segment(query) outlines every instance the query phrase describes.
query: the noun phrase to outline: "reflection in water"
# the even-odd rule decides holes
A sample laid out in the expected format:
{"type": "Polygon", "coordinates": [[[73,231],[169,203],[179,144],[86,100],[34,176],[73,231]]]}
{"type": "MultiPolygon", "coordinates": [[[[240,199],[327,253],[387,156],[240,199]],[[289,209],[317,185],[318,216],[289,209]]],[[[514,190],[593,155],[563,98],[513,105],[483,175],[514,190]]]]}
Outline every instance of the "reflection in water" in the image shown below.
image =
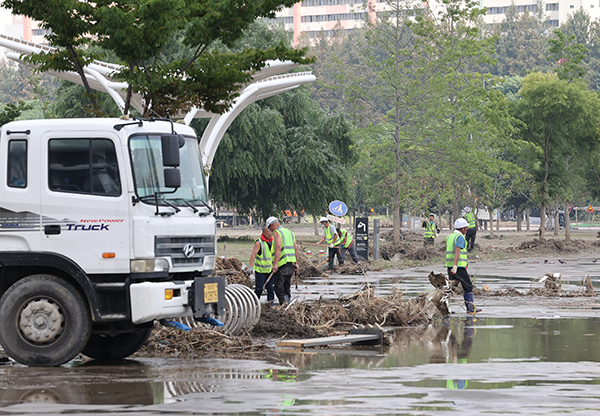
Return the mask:
{"type": "Polygon", "coordinates": [[[404,328],[389,333],[390,344],[385,346],[340,347],[276,352],[269,357],[269,361],[149,359],[108,364],[96,362],[57,368],[30,368],[17,365],[0,367],[0,404],[6,414],[63,413],[66,403],[78,406],[69,409],[74,413],[96,413],[100,404],[104,413],[152,414],[276,414],[280,413],[357,414],[429,414],[439,410],[460,411],[468,403],[475,403],[469,413],[493,413],[508,403],[507,412],[526,414],[556,413],[574,409],[581,411],[600,407],[596,392],[600,379],[600,352],[597,347],[600,330],[600,319],[549,319],[483,318],[476,320],[454,315],[447,322],[420,328],[404,328]],[[111,408],[106,405],[125,406],[111,408]]]}
{"type": "Polygon", "coordinates": [[[16,404],[81,404],[104,405],[146,405],[170,403],[179,397],[191,394],[217,392],[222,389],[222,381],[229,380],[267,379],[286,382],[296,381],[300,378],[298,369],[244,370],[237,370],[233,368],[218,370],[211,368],[173,368],[172,376],[183,380],[152,381],[157,372],[154,368],[133,360],[125,360],[116,362],[91,361],[84,364],[70,367],[46,368],[34,368],[19,366],[0,367],[0,407],[16,404]]]}
{"type": "MultiPolygon", "coordinates": [[[[477,319],[470,316],[465,319],[462,339],[459,341],[453,333],[449,334],[449,340],[450,362],[456,364],[464,364],[468,363],[468,358],[473,342],[473,336],[475,333],[475,329],[473,325],[477,319]]],[[[448,379],[446,385],[447,389],[466,389],[468,385],[468,381],[463,379],[448,379]]]]}

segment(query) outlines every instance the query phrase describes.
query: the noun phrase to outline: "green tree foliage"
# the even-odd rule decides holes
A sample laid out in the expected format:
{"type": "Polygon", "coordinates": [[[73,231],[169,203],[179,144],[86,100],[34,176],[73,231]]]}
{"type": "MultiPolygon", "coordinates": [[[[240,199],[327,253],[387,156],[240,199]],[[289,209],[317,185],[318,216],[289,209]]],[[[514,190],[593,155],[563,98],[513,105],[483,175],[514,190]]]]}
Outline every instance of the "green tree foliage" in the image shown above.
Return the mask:
{"type": "MultiPolygon", "coordinates": [[[[151,112],[159,115],[174,114],[194,106],[218,113],[226,111],[242,86],[250,80],[252,72],[263,68],[266,60],[277,59],[305,62],[303,50],[295,50],[283,43],[267,48],[250,48],[234,53],[219,51],[211,47],[217,41],[229,47],[242,36],[243,31],[259,17],[273,18],[278,9],[294,4],[294,0],[254,0],[250,2],[235,0],[100,0],[93,2],[83,2],[75,0],[4,0],[1,6],[12,9],[13,13],[29,16],[41,22],[41,27],[52,31],[46,38],[56,49],[35,55],[28,59],[42,70],[75,71],[80,75],[92,107],[98,112],[97,98],[86,81],[84,67],[95,59],[103,58],[102,50],[114,54],[125,68],[114,76],[130,85],[129,93],[135,92],[143,95],[147,115],[151,112]],[[187,48],[175,60],[166,52],[174,36],[187,48]]],[[[131,94],[126,99],[124,112],[129,112],[131,94]]]]}
{"type": "Polygon", "coordinates": [[[19,101],[17,104],[11,103],[6,104],[0,113],[0,126],[5,124],[16,119],[20,116],[23,111],[31,109],[33,106],[22,101],[19,101]]]}
{"type": "MultiPolygon", "coordinates": [[[[521,94],[523,98],[514,104],[514,116],[522,123],[518,130],[519,137],[535,145],[535,151],[528,153],[531,157],[529,167],[535,181],[535,185],[532,190],[532,198],[541,207],[542,219],[547,205],[571,199],[571,185],[576,178],[572,175],[578,171],[571,166],[575,163],[586,164],[587,155],[594,155],[598,146],[598,137],[600,125],[600,100],[596,93],[589,91],[583,81],[579,80],[570,81],[561,79],[555,74],[533,73],[524,78],[521,94]]],[[[544,227],[540,226],[541,237],[544,237],[544,227]]]]}
{"type": "Polygon", "coordinates": [[[519,14],[514,3],[509,8],[504,19],[497,27],[495,32],[498,37],[496,44],[496,65],[492,67],[491,72],[496,75],[507,76],[525,76],[528,71],[541,71],[547,68],[546,56],[548,41],[546,34],[546,20],[543,13],[545,6],[538,4],[538,14],[534,15],[527,12],[519,14]]]}
{"type": "Polygon", "coordinates": [[[331,200],[345,198],[349,189],[348,165],[354,161],[352,128],[344,116],[323,110],[309,97],[308,87],[301,87],[293,91],[270,98],[249,106],[234,121],[223,138],[217,151],[211,171],[210,187],[212,197],[218,202],[237,207],[240,212],[256,214],[258,218],[265,218],[290,207],[299,210],[303,208],[310,214],[322,214],[331,200]]]}
{"type": "Polygon", "coordinates": [[[556,63],[554,71],[556,72],[559,78],[570,81],[577,78],[582,78],[585,74],[585,68],[581,65],[588,51],[585,46],[577,42],[575,34],[568,36],[558,29],[554,29],[555,38],[549,39],[550,45],[549,51],[550,53],[548,60],[556,63]]]}

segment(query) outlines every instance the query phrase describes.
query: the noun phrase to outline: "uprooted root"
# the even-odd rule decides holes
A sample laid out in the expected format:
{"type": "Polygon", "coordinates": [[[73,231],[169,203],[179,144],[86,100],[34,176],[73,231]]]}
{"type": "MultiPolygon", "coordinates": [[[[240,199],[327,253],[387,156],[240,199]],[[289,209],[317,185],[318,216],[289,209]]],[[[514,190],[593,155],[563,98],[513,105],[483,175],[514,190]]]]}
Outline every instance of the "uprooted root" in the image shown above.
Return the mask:
{"type": "Polygon", "coordinates": [[[378,325],[399,326],[421,324],[429,321],[429,316],[424,311],[423,300],[405,299],[400,290],[394,289],[390,295],[382,297],[375,297],[371,286],[349,297],[331,300],[321,299],[313,303],[294,303],[288,311],[294,315],[296,323],[305,326],[309,326],[321,331],[327,331],[352,326],[378,325]]]}

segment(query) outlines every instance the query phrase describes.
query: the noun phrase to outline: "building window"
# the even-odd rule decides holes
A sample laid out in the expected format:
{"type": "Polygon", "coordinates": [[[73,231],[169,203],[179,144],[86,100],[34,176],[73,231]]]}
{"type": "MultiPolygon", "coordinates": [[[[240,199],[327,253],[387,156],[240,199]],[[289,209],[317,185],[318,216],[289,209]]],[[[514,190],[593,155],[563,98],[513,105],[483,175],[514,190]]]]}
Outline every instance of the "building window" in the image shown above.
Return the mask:
{"type": "Polygon", "coordinates": [[[32,35],[35,36],[43,36],[48,35],[52,33],[52,31],[48,29],[32,29],[32,35]]]}
{"type": "Polygon", "coordinates": [[[570,8],[573,9],[574,9],[574,5],[570,5],[570,8]]]}
{"type": "Polygon", "coordinates": [[[559,27],[559,21],[557,20],[548,20],[547,22],[547,26],[550,27],[559,27]]]}
{"type": "Polygon", "coordinates": [[[558,11],[559,9],[559,3],[548,3],[550,4],[546,4],[546,11],[558,11]]]}

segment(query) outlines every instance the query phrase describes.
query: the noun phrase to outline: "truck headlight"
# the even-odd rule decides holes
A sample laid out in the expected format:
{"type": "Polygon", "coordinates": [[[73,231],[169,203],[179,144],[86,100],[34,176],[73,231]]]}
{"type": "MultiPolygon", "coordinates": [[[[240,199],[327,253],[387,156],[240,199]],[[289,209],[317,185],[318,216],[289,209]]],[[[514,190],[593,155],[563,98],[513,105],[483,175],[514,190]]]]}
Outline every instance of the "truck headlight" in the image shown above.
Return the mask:
{"type": "Polygon", "coordinates": [[[145,259],[131,260],[130,265],[131,273],[138,273],[161,272],[168,272],[169,268],[169,264],[166,258],[156,258],[154,259],[145,259]]]}
{"type": "Polygon", "coordinates": [[[204,269],[214,269],[215,265],[215,256],[205,256],[204,261],[204,269]]]}

